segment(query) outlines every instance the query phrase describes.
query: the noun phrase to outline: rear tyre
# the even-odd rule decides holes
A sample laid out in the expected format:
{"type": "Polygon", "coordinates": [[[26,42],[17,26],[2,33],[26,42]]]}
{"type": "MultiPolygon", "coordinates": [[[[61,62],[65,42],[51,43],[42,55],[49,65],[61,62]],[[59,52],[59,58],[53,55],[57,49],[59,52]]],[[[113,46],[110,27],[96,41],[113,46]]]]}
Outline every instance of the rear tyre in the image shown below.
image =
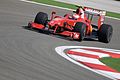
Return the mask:
{"type": "Polygon", "coordinates": [[[98,31],[98,39],[100,42],[109,43],[112,37],[113,31],[113,29],[111,25],[106,24],[102,24],[99,30],[98,31]]]}
{"type": "Polygon", "coordinates": [[[74,30],[75,32],[79,32],[80,34],[79,41],[81,41],[85,38],[86,32],[86,24],[85,24],[81,22],[77,22],[75,26],[74,25],[74,30]]]}
{"type": "Polygon", "coordinates": [[[37,14],[34,21],[36,23],[41,24],[45,26],[46,26],[48,18],[48,15],[47,14],[43,12],[41,12],[37,13],[37,14]]]}

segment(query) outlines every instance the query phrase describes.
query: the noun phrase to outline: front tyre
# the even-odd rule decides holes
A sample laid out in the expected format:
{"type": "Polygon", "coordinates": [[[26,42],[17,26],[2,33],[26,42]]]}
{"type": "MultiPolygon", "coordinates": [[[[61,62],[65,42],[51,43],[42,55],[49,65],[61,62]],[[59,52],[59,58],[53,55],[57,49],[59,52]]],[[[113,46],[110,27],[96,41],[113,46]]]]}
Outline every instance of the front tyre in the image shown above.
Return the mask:
{"type": "Polygon", "coordinates": [[[37,14],[34,21],[36,23],[41,24],[45,26],[46,26],[48,18],[48,17],[47,13],[41,12],[37,13],[37,14]]]}
{"type": "Polygon", "coordinates": [[[86,24],[85,24],[81,22],[77,22],[74,27],[74,31],[77,32],[81,33],[80,34],[79,41],[81,41],[85,38],[86,32],[86,24]]]}
{"type": "Polygon", "coordinates": [[[111,25],[106,24],[102,24],[99,30],[98,31],[98,39],[100,42],[109,43],[112,37],[113,31],[113,29],[111,25]]]}

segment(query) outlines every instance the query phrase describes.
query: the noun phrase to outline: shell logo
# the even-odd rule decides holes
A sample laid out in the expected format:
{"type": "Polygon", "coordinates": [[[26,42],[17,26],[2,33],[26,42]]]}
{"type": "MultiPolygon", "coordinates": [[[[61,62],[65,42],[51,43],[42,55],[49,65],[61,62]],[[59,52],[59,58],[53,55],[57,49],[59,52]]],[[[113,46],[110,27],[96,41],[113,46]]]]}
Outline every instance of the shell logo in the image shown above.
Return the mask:
{"type": "Polygon", "coordinates": [[[107,66],[103,63],[99,61],[99,59],[105,57],[120,58],[120,50],[111,49],[103,48],[92,47],[82,46],[58,46],[60,47],[56,47],[55,50],[57,53],[66,59],[80,66],[92,71],[107,77],[112,79],[115,80],[119,80],[120,78],[120,72],[118,72],[115,70],[107,66]]]}

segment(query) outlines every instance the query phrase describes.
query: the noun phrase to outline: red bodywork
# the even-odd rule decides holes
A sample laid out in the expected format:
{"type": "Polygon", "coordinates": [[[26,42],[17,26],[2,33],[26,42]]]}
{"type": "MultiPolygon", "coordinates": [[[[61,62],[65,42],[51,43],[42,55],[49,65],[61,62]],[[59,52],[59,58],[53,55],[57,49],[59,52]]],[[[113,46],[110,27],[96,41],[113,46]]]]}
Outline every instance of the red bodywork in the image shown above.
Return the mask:
{"type": "MultiPolygon", "coordinates": [[[[86,29],[86,35],[90,35],[92,32],[93,28],[91,23],[91,19],[90,21],[85,13],[84,18],[84,19],[80,17],[80,16],[79,14],[79,18],[75,19],[71,18],[69,18],[73,16],[69,14],[67,14],[63,17],[56,15],[56,12],[52,12],[50,22],[49,20],[47,24],[48,26],[47,30],[48,30],[52,29],[54,34],[58,34],[71,37],[74,39],[79,39],[80,35],[80,33],[76,32],[73,31],[74,27],[77,22],[81,22],[86,24],[87,28],[86,29]],[[57,30],[59,27],[64,28],[64,30],[63,31],[58,33],[57,30]]],[[[92,11],[92,8],[84,7],[84,9],[86,12],[90,12],[91,9],[91,12],[93,15],[98,16],[99,16],[98,23],[98,30],[102,24],[104,20],[104,15],[101,15],[97,9],[94,9],[94,11],[92,11]],[[94,14],[92,12],[96,12],[94,14]]],[[[46,26],[42,25],[43,24],[39,24],[32,22],[30,22],[31,26],[34,28],[41,29],[45,29],[46,26]]]]}

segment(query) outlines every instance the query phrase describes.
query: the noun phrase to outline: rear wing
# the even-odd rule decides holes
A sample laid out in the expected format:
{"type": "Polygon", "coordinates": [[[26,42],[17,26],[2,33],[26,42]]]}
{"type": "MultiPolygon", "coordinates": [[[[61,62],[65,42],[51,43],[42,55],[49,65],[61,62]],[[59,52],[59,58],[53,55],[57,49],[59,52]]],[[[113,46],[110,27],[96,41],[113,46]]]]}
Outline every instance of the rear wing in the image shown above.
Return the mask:
{"type": "Polygon", "coordinates": [[[99,16],[105,16],[106,15],[106,11],[97,9],[92,8],[88,7],[84,7],[83,10],[84,8],[85,13],[94,15],[99,16]]]}
{"type": "Polygon", "coordinates": [[[106,11],[92,8],[86,7],[84,7],[83,10],[84,10],[87,15],[88,13],[88,18],[90,14],[91,16],[92,14],[91,21],[92,21],[93,16],[99,16],[98,23],[98,28],[100,28],[100,26],[104,23],[106,12],[106,11]]]}
{"type": "Polygon", "coordinates": [[[100,26],[104,23],[106,12],[106,11],[92,8],[88,7],[84,7],[76,5],[76,7],[81,8],[83,9],[85,14],[87,14],[87,17],[91,22],[93,18],[93,16],[98,16],[99,17],[98,20],[98,28],[100,28],[100,26]],[[91,18],[90,16],[91,14],[91,18]]]}

